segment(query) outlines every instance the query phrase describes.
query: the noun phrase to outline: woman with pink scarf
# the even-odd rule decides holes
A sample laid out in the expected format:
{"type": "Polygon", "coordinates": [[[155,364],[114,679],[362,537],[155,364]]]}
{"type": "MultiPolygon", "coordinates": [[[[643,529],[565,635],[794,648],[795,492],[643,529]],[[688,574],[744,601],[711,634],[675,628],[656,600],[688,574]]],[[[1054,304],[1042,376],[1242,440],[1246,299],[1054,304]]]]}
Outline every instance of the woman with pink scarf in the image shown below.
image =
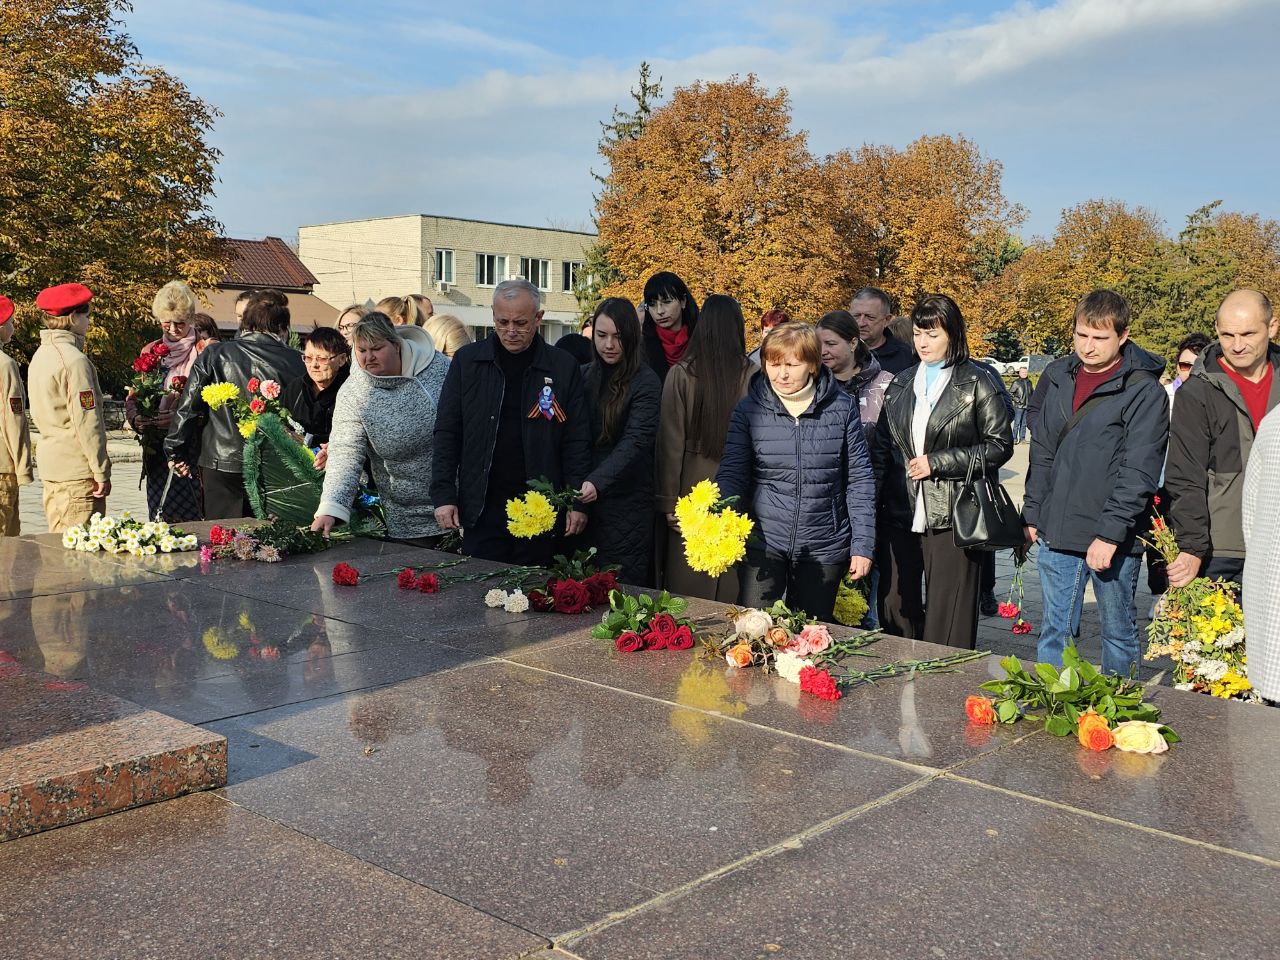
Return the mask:
{"type": "Polygon", "coordinates": [[[153,302],[152,313],[161,329],[161,337],[145,346],[140,354],[162,344],[168,351],[160,360],[164,372],[165,395],[161,398],[158,413],[153,417],[141,413],[132,390],[125,401],[126,420],[143,443],[143,475],[146,485],[149,520],[163,512],[163,519],[171,522],[200,520],[203,514],[201,489],[198,478],[174,476],[170,482],[167,462],[160,445],[169,428],[181,389],[198,354],[214,341],[200,338],[193,323],[197,302],[194,294],[184,282],[172,281],[160,289],[153,302]]]}

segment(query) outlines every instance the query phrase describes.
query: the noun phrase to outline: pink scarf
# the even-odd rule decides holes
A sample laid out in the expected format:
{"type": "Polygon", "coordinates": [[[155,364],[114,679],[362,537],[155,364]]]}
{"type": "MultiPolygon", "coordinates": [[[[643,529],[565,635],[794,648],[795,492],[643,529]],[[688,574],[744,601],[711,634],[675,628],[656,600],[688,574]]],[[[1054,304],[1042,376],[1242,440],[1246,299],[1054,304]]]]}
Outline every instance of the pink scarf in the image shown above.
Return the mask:
{"type": "Polygon", "coordinates": [[[165,389],[170,388],[175,377],[188,377],[197,355],[196,346],[197,341],[194,329],[189,328],[188,335],[180,339],[173,339],[167,333],[162,335],[160,342],[164,343],[169,349],[169,353],[161,361],[161,365],[166,371],[164,382],[165,389]]]}

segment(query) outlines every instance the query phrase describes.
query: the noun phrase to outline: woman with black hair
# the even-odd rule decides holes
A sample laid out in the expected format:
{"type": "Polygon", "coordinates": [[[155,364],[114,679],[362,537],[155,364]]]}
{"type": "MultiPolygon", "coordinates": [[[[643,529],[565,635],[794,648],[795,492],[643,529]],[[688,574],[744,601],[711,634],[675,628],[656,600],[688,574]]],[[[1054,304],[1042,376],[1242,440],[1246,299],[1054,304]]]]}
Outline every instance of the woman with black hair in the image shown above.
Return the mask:
{"type": "Polygon", "coordinates": [[[682,360],[688,348],[699,317],[698,305],[683,280],[674,273],[663,271],[652,276],[644,285],[643,322],[642,328],[647,361],[661,381],[665,381],[668,371],[682,360]]]}
{"type": "Polygon", "coordinates": [[[746,392],[751,375],[760,369],[746,358],[743,315],[737,302],[729,296],[713,295],[707,298],[683,359],[673,367],[663,387],[657,450],[657,493],[655,503],[658,512],[660,584],[672,592],[735,604],[739,595],[739,581],[736,569],[730,569],[717,580],[692,570],[686,562],[674,512],[676,501],[700,481],[713,478],[719,468],[731,414],[746,392]]]}
{"type": "Polygon", "coordinates": [[[581,488],[580,501],[593,505],[591,519],[583,535],[587,543],[597,549],[600,563],[620,565],[619,579],[638,586],[651,586],[652,541],[653,461],[661,387],[658,376],[646,366],[641,350],[641,330],[634,305],[624,298],[610,297],[597,306],[592,322],[593,359],[585,372],[585,394],[592,435],[592,468],[581,488]]]}
{"type": "Polygon", "coordinates": [[[859,416],[869,445],[881,411],[885,390],[893,378],[892,374],[882,369],[874,355],[861,339],[858,324],[849,311],[835,310],[826,314],[818,321],[817,330],[821,347],[821,361],[858,406],[859,416]]]}
{"type": "Polygon", "coordinates": [[[964,321],[956,302],[944,295],[924,296],[912,313],[913,340],[920,361],[897,375],[888,387],[872,444],[872,457],[880,492],[880,537],[889,561],[879,580],[880,626],[888,633],[938,644],[974,649],[976,643],[981,552],[955,546],[951,510],[973,458],[983,452],[988,475],[994,480],[1012,453],[1011,411],[1001,383],[991,370],[969,359],[964,321]],[[920,585],[923,576],[928,602],[926,609],[920,585]]]}

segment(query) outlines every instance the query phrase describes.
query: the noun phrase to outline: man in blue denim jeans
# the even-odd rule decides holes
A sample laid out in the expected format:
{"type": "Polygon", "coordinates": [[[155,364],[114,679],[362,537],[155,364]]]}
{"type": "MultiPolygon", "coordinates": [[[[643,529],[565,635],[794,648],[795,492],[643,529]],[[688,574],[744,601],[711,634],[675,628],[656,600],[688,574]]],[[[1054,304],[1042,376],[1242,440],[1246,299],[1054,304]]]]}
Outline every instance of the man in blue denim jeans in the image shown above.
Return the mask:
{"type": "Polygon", "coordinates": [[[1141,656],[1134,600],[1152,499],[1159,483],[1168,437],[1168,398],[1158,379],[1165,363],[1128,340],[1129,304],[1113,291],[1096,290],[1079,301],[1075,311],[1074,355],[1054,361],[1046,368],[1037,387],[1023,513],[1029,543],[1040,542],[1037,560],[1044,599],[1037,659],[1059,665],[1068,638],[1078,638],[1085,586],[1092,581],[1101,622],[1104,671],[1127,675],[1141,656]]]}

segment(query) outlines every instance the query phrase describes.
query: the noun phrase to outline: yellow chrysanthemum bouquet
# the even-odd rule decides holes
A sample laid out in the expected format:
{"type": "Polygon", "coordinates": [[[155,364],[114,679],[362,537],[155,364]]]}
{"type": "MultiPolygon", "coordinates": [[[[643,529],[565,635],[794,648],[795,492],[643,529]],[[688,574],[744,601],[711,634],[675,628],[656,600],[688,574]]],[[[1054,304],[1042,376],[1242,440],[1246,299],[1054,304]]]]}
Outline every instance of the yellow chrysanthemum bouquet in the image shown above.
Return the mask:
{"type": "Polygon", "coordinates": [[[747,540],[755,524],[749,517],[730,506],[737,498],[722,499],[718,485],[711,480],[703,480],[676,503],[675,513],[684,542],[686,562],[694,570],[717,578],[743,559],[747,540]]]}
{"type": "Polygon", "coordinates": [[[561,511],[571,508],[578,494],[572,488],[557,492],[552,485],[542,478],[529,483],[530,490],[522,497],[508,500],[506,505],[507,527],[513,537],[529,539],[551,532],[561,511]]]}

